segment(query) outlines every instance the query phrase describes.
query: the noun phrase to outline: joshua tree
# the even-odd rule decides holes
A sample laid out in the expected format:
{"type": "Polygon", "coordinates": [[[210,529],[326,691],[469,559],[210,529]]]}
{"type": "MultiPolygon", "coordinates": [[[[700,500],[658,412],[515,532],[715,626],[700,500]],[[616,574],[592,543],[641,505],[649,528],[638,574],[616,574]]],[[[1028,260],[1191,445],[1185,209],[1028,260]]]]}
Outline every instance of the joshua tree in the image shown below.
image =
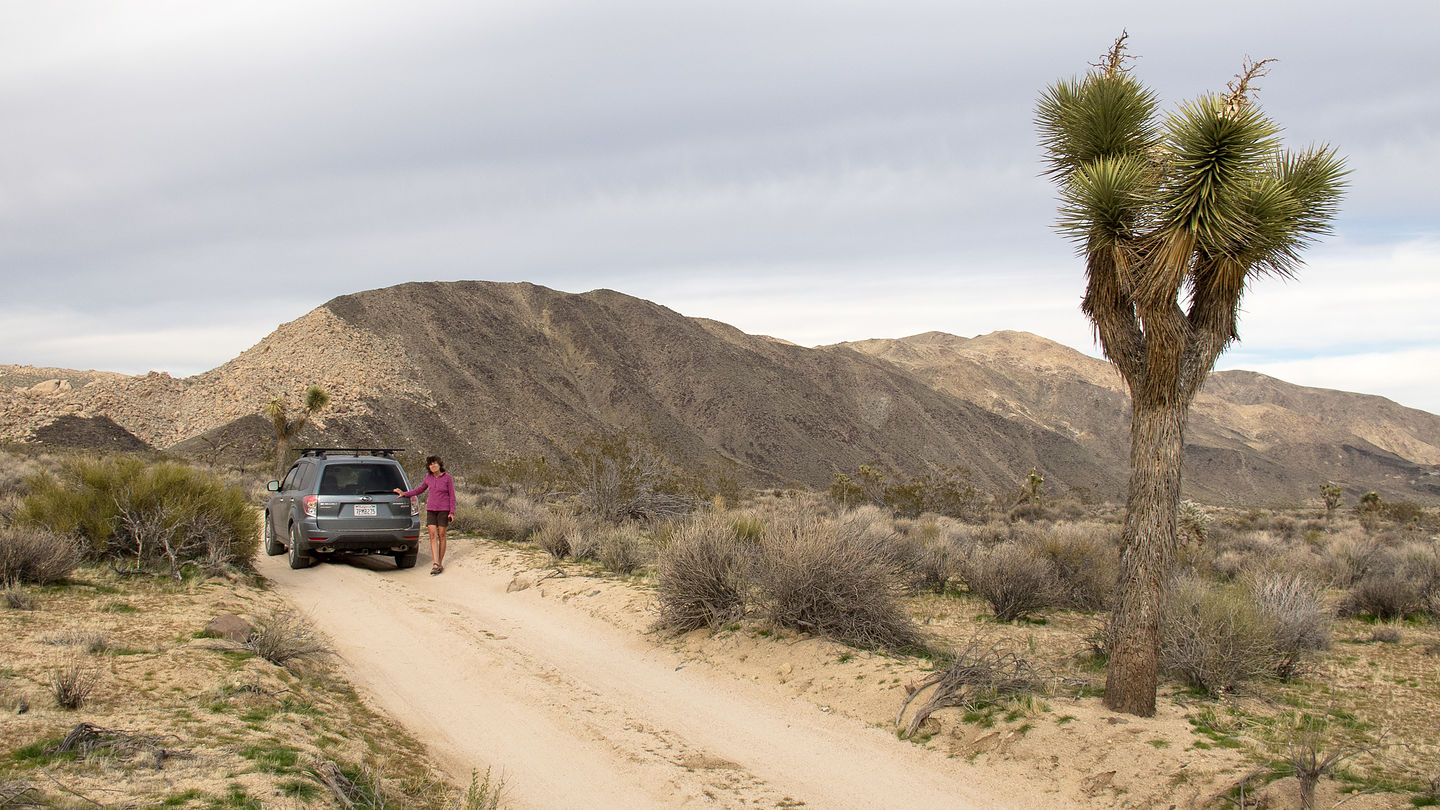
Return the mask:
{"type": "Polygon", "coordinates": [[[1327,482],[1320,485],[1325,512],[1325,519],[1328,521],[1332,519],[1335,511],[1342,504],[1343,492],[1342,486],[1333,482],[1327,482]]]}
{"type": "Polygon", "coordinates": [[[1132,400],[1130,478],[1124,527],[1121,578],[1108,632],[1111,654],[1104,702],[1115,710],[1149,717],[1155,710],[1161,601],[1175,553],[1184,431],[1190,404],[1221,352],[1236,338],[1239,304],[1247,283],[1261,274],[1292,276],[1300,265],[1300,251],[1327,230],[1343,192],[1344,164],[1332,149],[1321,145],[1295,154],[1281,150],[1277,128],[1255,104],[1253,83],[1264,74],[1267,61],[1249,62],[1225,93],[1202,96],[1160,119],[1156,95],[1130,75],[1124,33],[1083,78],[1059,81],[1041,94],[1035,116],[1050,176],[1060,188],[1058,230],[1076,243],[1086,263],[1087,286],[1081,307],[1093,325],[1103,352],[1126,380],[1132,400]]]}
{"type": "Polygon", "coordinates": [[[308,422],[311,416],[328,406],[330,399],[329,395],[317,385],[311,385],[305,392],[302,410],[292,418],[289,414],[289,406],[284,397],[277,396],[264,406],[265,415],[272,421],[276,437],[275,474],[276,480],[284,477],[288,464],[288,457],[292,440],[308,422]]]}

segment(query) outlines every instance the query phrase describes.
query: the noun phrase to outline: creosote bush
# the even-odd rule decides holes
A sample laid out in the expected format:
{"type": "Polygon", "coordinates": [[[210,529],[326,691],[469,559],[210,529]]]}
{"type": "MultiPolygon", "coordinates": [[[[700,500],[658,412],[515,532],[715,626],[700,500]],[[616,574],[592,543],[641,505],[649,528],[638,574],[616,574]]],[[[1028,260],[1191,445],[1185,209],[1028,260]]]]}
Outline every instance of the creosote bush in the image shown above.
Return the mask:
{"type": "Polygon", "coordinates": [[[457,511],[456,516],[450,527],[452,534],[474,534],[491,539],[508,542],[516,542],[526,540],[539,530],[551,513],[546,506],[523,496],[511,496],[474,507],[461,506],[457,511]]]}
{"type": "Polygon", "coordinates": [[[0,583],[26,583],[42,585],[66,579],[81,560],[80,544],[74,536],[58,534],[42,527],[30,526],[0,527],[0,583]]]}
{"type": "Polygon", "coordinates": [[[1084,611],[1096,611],[1108,607],[1116,586],[1119,567],[1119,526],[1086,522],[1082,523],[1063,523],[1033,529],[1037,534],[1032,542],[1038,554],[1052,565],[1056,579],[1056,603],[1061,606],[1084,611]]]}
{"type": "Polygon", "coordinates": [[[1435,551],[1420,544],[1401,547],[1380,546],[1367,555],[1364,567],[1352,585],[1340,610],[1344,616],[1368,616],[1384,621],[1402,619],[1427,609],[1434,598],[1434,591],[1440,587],[1440,561],[1435,551]]]}
{"type": "Polygon", "coordinates": [[[1229,585],[1212,585],[1191,577],[1182,577],[1172,585],[1165,612],[1160,655],[1162,671],[1212,696],[1221,695],[1271,670],[1275,649],[1274,629],[1242,588],[1229,585]]]}
{"type": "Polygon", "coordinates": [[[229,486],[213,474],[172,462],[150,463],[130,456],[95,459],[72,459],[61,464],[58,476],[40,475],[30,481],[31,491],[15,517],[17,524],[44,527],[61,534],[78,534],[88,545],[88,554],[96,559],[115,558],[135,560],[140,566],[165,561],[174,572],[182,563],[223,558],[246,564],[258,549],[257,514],[243,491],[229,486]]]}
{"type": "Polygon", "coordinates": [[[651,550],[639,526],[633,522],[614,526],[608,526],[601,529],[597,539],[596,558],[604,569],[621,574],[631,574],[649,563],[651,550]]]}
{"type": "Polygon", "coordinates": [[[992,510],[992,498],[974,485],[970,471],[960,466],[945,468],[936,467],[921,475],[906,478],[889,473],[876,464],[860,465],[854,474],[834,473],[829,490],[829,497],[843,509],[852,509],[866,505],[883,506],[890,514],[911,518],[930,513],[965,521],[976,522],[986,520],[992,510]]]}
{"type": "Polygon", "coordinates": [[[684,475],[657,444],[640,436],[627,433],[591,435],[578,442],[572,449],[568,463],[560,479],[562,488],[577,501],[585,512],[600,520],[616,523],[633,520],[648,520],[691,513],[702,501],[705,494],[703,484],[697,479],[684,475]]]}

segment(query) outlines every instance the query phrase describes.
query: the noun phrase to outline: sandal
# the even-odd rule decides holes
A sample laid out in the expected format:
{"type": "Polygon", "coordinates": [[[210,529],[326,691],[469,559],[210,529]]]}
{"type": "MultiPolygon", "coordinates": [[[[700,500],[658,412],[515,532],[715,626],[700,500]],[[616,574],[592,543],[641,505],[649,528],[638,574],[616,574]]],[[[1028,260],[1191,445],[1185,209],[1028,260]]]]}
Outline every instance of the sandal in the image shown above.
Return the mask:
{"type": "Polygon", "coordinates": [[[432,565],[430,572],[431,576],[437,575],[443,571],[443,567],[439,563],[432,565]]]}

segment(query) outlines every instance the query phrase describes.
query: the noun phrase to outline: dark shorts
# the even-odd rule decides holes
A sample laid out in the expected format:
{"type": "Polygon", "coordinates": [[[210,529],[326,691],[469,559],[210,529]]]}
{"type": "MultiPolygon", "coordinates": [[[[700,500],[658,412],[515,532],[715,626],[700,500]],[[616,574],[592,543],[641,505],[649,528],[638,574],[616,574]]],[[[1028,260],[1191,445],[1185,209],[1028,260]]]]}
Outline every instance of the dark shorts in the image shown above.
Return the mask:
{"type": "Polygon", "coordinates": [[[426,510],[426,525],[432,525],[442,527],[447,527],[450,522],[449,511],[438,511],[426,510]]]}

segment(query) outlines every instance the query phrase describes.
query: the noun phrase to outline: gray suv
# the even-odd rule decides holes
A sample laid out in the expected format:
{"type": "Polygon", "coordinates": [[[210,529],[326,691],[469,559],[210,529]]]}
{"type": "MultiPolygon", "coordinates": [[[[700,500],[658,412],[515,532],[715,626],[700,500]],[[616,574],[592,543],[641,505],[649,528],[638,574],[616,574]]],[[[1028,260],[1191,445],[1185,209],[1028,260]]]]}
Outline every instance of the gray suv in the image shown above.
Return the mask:
{"type": "Polygon", "coordinates": [[[264,545],[266,553],[274,557],[287,552],[291,569],[302,569],[314,564],[317,554],[342,553],[392,555],[398,568],[411,568],[416,564],[420,529],[419,508],[416,500],[395,495],[394,489],[410,490],[402,467],[393,457],[395,449],[304,448],[282,481],[269,481],[270,496],[265,511],[264,545]]]}

